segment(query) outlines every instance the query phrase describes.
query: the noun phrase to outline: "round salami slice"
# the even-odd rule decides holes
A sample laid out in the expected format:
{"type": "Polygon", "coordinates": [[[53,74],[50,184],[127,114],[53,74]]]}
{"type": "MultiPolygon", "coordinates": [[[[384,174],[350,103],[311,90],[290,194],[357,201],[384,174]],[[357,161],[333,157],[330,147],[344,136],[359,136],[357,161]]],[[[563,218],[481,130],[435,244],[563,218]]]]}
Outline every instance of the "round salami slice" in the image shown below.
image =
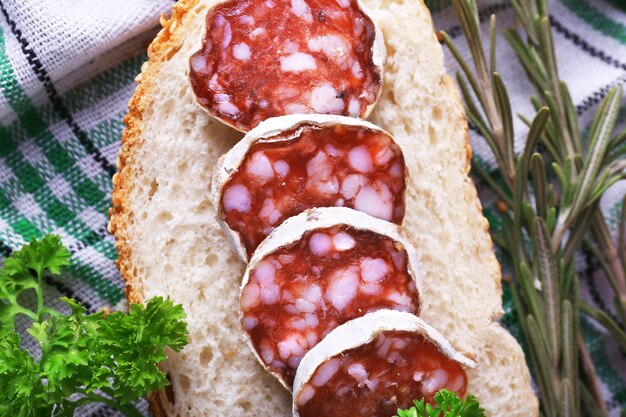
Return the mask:
{"type": "Polygon", "coordinates": [[[382,33],[373,23],[357,0],[228,0],[217,5],[208,12],[202,46],[189,60],[189,79],[198,104],[219,120],[241,131],[248,131],[265,119],[286,114],[314,113],[335,114],[364,118],[370,113],[381,92],[384,59],[386,54],[382,33]]]}
{"type": "Polygon", "coordinates": [[[400,224],[404,216],[404,202],[407,174],[402,151],[388,133],[372,124],[358,119],[331,115],[290,115],[267,120],[250,132],[218,162],[213,181],[212,197],[221,224],[240,257],[247,260],[259,244],[272,230],[286,219],[311,207],[344,206],[357,209],[378,218],[400,224]]]}
{"type": "Polygon", "coordinates": [[[292,384],[297,367],[304,354],[338,326],[347,321],[379,309],[393,309],[417,314],[419,310],[419,290],[421,283],[416,277],[418,262],[413,246],[400,232],[397,226],[347,208],[321,208],[307,211],[287,221],[273,232],[258,248],[245,272],[240,293],[241,325],[261,363],[289,389],[292,384]]]}
{"type": "Polygon", "coordinates": [[[293,417],[389,417],[395,415],[398,409],[410,407],[414,401],[424,398],[426,402],[432,403],[434,395],[443,388],[455,391],[460,397],[465,395],[467,380],[465,368],[476,366],[474,362],[455,351],[439,333],[420,319],[409,313],[387,310],[381,310],[350,321],[337,328],[304,356],[296,375],[294,384],[293,417]]]}

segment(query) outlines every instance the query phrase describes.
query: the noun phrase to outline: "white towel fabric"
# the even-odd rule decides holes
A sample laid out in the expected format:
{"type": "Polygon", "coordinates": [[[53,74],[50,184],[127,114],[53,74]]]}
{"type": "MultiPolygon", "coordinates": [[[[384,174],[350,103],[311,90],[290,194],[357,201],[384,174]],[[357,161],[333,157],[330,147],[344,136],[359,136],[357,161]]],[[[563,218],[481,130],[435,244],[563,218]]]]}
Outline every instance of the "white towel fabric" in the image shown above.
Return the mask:
{"type": "MultiPolygon", "coordinates": [[[[58,233],[71,249],[73,266],[50,290],[52,295],[67,294],[83,301],[92,312],[106,305],[116,305],[123,297],[122,284],[114,265],[113,240],[106,232],[106,212],[122,126],[121,121],[134,87],[132,80],[145,57],[144,51],[157,30],[159,15],[168,12],[173,4],[170,0],[0,0],[0,218],[0,259],[29,240],[48,232],[58,233]]],[[[626,11],[618,8],[621,0],[552,0],[550,8],[561,78],[568,84],[584,130],[588,126],[599,102],[611,86],[626,84],[626,11]]],[[[532,90],[513,52],[502,35],[502,30],[515,25],[514,12],[508,0],[479,0],[482,29],[487,40],[490,14],[495,13],[498,20],[497,55],[498,67],[507,85],[514,112],[530,117],[533,113],[529,100],[532,90]]],[[[595,359],[612,416],[617,417],[626,397],[626,360],[601,327],[586,321],[585,326],[592,355],[595,359]]],[[[584,297],[611,314],[611,293],[590,257],[582,253],[577,261],[584,297]]],[[[448,31],[466,57],[469,53],[448,0],[430,0],[436,29],[448,31]]],[[[612,230],[616,231],[620,202],[626,192],[626,180],[608,190],[602,204],[612,230]]],[[[494,159],[484,141],[472,130],[471,140],[475,155],[489,167],[495,167],[494,159]]],[[[81,410],[81,415],[108,416],[116,414],[103,407],[90,407],[81,410]]],[[[521,149],[526,129],[516,118],[516,148],[521,149]]],[[[446,63],[451,73],[459,69],[447,50],[446,63]]],[[[620,128],[626,127],[626,110],[623,106],[620,118],[620,128]]],[[[484,194],[485,209],[489,214],[493,201],[484,194]]],[[[510,313],[511,301],[505,297],[505,306],[510,313]]]]}

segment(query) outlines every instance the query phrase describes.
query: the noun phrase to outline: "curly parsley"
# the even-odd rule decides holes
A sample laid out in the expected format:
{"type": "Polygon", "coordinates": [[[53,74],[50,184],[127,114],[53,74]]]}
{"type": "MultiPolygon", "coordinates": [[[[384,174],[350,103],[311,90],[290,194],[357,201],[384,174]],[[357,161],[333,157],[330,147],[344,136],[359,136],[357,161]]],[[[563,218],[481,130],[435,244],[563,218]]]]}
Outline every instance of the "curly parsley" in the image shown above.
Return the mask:
{"type": "Polygon", "coordinates": [[[405,410],[397,410],[397,417],[486,417],[483,408],[481,408],[476,397],[470,395],[464,400],[458,397],[454,392],[444,389],[436,394],[434,398],[437,405],[425,404],[424,399],[418,401],[414,401],[414,406],[405,410]]]}
{"type": "Polygon", "coordinates": [[[70,298],[61,299],[72,311],[68,316],[43,305],[43,278],[46,273],[59,274],[62,267],[69,265],[70,253],[62,245],[58,236],[48,235],[27,245],[7,258],[0,272],[0,415],[24,416],[72,416],[77,407],[94,402],[104,403],[115,408],[128,416],[142,416],[130,402],[153,391],[163,388],[169,383],[165,375],[156,365],[166,357],[164,350],[167,346],[177,352],[187,344],[188,334],[183,308],[159,297],[150,299],[145,305],[132,304],[127,314],[121,312],[88,314],[85,308],[70,298]],[[33,324],[27,331],[39,345],[40,353],[34,356],[21,348],[22,339],[15,329],[15,317],[21,314],[30,318],[33,324]],[[35,293],[37,305],[31,309],[21,304],[27,292],[35,293]]]}

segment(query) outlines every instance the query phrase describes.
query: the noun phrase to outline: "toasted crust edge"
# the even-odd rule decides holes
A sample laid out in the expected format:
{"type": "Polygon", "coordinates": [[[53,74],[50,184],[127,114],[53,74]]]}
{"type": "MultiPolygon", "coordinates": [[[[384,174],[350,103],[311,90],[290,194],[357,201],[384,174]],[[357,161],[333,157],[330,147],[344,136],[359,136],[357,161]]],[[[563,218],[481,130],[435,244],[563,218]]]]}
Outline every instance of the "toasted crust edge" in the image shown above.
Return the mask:
{"type": "Polygon", "coordinates": [[[126,284],[126,294],[129,302],[143,302],[143,286],[136,274],[131,260],[132,256],[132,249],[128,241],[127,227],[132,217],[129,198],[132,190],[134,177],[136,173],[136,162],[134,158],[134,148],[140,141],[142,126],[143,112],[151,100],[150,94],[161,63],[169,60],[180,48],[183,40],[177,35],[182,25],[182,21],[191,9],[197,4],[199,0],[180,0],[173,6],[172,15],[168,20],[164,15],[160,20],[162,28],[148,48],[148,60],[142,65],[141,72],[135,80],[138,85],[128,105],[129,111],[124,118],[125,127],[121,139],[122,143],[117,162],[118,172],[113,177],[112,205],[108,212],[110,218],[108,230],[115,238],[115,244],[118,254],[117,266],[126,284]]]}
{"type": "MultiPolygon", "coordinates": [[[[132,249],[127,237],[127,228],[132,216],[129,197],[132,191],[133,181],[136,174],[136,162],[134,158],[134,149],[140,141],[142,126],[143,112],[151,100],[150,94],[161,63],[169,60],[182,46],[182,40],[180,33],[183,19],[200,0],[180,0],[172,7],[172,13],[169,19],[162,15],[160,21],[162,28],[148,47],[148,60],[142,65],[141,72],[135,79],[138,84],[133,95],[128,104],[129,111],[124,118],[125,127],[121,139],[122,144],[117,161],[118,172],[112,176],[113,188],[110,207],[108,212],[110,220],[107,229],[115,238],[115,245],[118,255],[116,264],[126,285],[125,290],[127,298],[130,303],[140,303],[144,301],[143,285],[137,274],[132,262],[132,249]]],[[[161,404],[162,392],[156,392],[147,396],[150,412],[156,417],[169,417],[161,404]]]]}

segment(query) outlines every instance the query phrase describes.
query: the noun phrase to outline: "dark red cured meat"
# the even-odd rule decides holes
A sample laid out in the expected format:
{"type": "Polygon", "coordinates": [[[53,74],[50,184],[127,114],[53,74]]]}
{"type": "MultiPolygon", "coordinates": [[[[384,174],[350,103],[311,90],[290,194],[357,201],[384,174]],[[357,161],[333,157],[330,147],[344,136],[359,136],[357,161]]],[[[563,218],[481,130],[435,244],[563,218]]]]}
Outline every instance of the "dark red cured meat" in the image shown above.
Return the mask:
{"type": "Polygon", "coordinates": [[[418,314],[418,296],[415,284],[407,270],[407,252],[397,243],[382,235],[341,225],[307,232],[299,241],[277,250],[258,263],[252,271],[248,282],[243,288],[240,302],[243,313],[242,327],[250,336],[253,346],[269,370],[280,374],[290,387],[293,382],[296,370],[303,355],[337,326],[347,321],[380,309],[391,309],[418,314]]]}
{"type": "Polygon", "coordinates": [[[440,351],[433,343],[417,333],[401,331],[387,331],[379,334],[372,342],[344,352],[325,361],[317,368],[308,382],[304,384],[296,399],[300,417],[391,417],[396,415],[398,408],[407,408],[413,405],[413,400],[424,398],[426,402],[433,404],[434,395],[441,389],[446,388],[464,397],[468,378],[463,368],[440,351]]]}
{"type": "Polygon", "coordinates": [[[375,25],[357,6],[356,0],[232,0],[218,5],[210,10],[206,18],[207,29],[202,48],[190,58],[190,82],[199,103],[215,116],[242,131],[248,131],[267,118],[294,113],[324,113],[364,117],[367,106],[375,102],[381,83],[381,76],[373,61],[372,48],[375,36],[375,25]]]}
{"type": "Polygon", "coordinates": [[[404,216],[405,164],[401,150],[387,134],[363,127],[339,125],[320,127],[309,125],[301,127],[296,135],[294,130],[281,133],[280,138],[295,137],[290,140],[276,141],[277,136],[258,141],[251,147],[237,171],[224,185],[220,203],[220,217],[241,237],[249,256],[270,232],[288,218],[313,207],[345,206],[359,210],[378,218],[400,224],[404,216]]]}

